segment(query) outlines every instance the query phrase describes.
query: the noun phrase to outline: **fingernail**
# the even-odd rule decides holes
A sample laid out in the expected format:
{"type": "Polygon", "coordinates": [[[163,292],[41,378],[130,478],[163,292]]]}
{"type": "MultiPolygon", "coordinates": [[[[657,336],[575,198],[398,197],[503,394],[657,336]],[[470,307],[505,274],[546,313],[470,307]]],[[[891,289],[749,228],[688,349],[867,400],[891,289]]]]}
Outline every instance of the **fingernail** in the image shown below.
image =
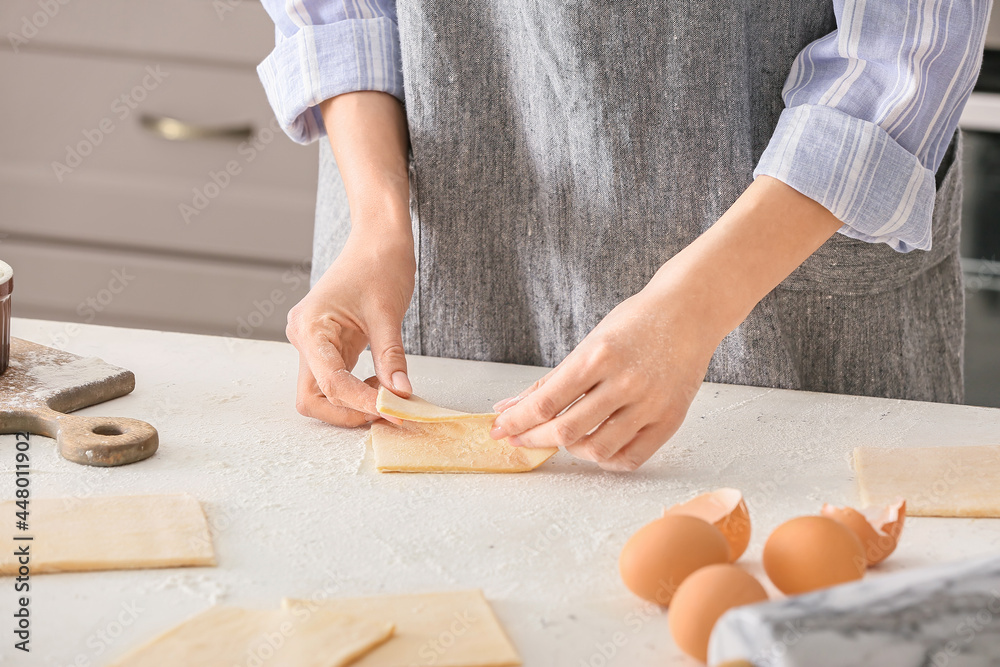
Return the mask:
{"type": "Polygon", "coordinates": [[[389,415],[379,414],[382,418],[389,422],[398,425],[403,425],[403,420],[397,418],[389,415]]]}
{"type": "Polygon", "coordinates": [[[494,424],[493,428],[491,429],[490,434],[491,438],[498,440],[503,438],[507,436],[505,429],[500,425],[494,424]]]}
{"type": "Polygon", "coordinates": [[[391,378],[394,388],[405,393],[412,393],[412,388],[405,372],[401,371],[397,371],[392,374],[391,378]]]}

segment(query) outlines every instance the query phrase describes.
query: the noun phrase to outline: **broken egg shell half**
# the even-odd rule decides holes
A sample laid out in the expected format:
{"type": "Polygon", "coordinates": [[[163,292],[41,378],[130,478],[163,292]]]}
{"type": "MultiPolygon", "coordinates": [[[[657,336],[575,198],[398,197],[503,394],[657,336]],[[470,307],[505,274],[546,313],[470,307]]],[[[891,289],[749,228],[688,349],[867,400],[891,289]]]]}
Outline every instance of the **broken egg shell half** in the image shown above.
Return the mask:
{"type": "Polygon", "coordinates": [[[822,506],[821,514],[842,523],[855,533],[863,545],[868,566],[873,566],[885,560],[896,548],[905,518],[905,499],[892,505],[870,507],[860,511],[849,507],[840,507],[826,504],[822,506]]]}
{"type": "Polygon", "coordinates": [[[707,659],[710,634],[718,619],[727,611],[735,607],[766,601],[769,595],[757,579],[736,565],[728,564],[718,564],[702,568],[692,574],[682,582],[673,598],[668,615],[668,624],[676,645],[688,655],[704,663],[707,659]]]}
{"type": "Polygon", "coordinates": [[[862,543],[852,530],[835,520],[825,516],[804,516],[789,520],[776,528],[768,538],[765,544],[762,557],[764,569],[772,582],[779,590],[788,595],[800,594],[860,579],[866,571],[867,561],[862,543]]]}
{"type": "Polygon", "coordinates": [[[717,528],[699,518],[683,515],[670,515],[655,520],[644,526],[631,536],[624,546],[619,559],[619,569],[623,582],[633,593],[646,600],[664,606],[669,605],[677,588],[687,577],[700,568],[714,564],[727,563],[729,559],[729,546],[725,538],[717,528]]]}
{"type": "Polygon", "coordinates": [[[739,490],[732,488],[722,488],[695,497],[688,501],[667,508],[664,512],[664,516],[677,514],[697,517],[713,525],[720,530],[730,546],[730,562],[735,562],[745,551],[750,541],[751,527],[749,513],[742,494],[739,490]]]}

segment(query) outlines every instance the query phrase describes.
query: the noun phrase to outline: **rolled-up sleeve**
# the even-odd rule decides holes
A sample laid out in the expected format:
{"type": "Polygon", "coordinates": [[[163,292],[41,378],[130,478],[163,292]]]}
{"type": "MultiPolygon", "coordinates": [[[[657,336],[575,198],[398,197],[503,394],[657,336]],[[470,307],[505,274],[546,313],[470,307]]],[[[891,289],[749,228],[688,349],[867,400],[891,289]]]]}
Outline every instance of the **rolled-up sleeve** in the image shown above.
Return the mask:
{"type": "Polygon", "coordinates": [[[277,119],[288,136],[298,143],[307,144],[324,135],[325,131],[318,106],[324,100],[343,93],[363,90],[382,91],[403,100],[403,84],[395,6],[395,0],[261,0],[275,24],[276,44],[274,50],[256,69],[277,119]]]}
{"type": "Polygon", "coordinates": [[[979,72],[991,0],[833,0],[838,29],[807,46],[795,59],[782,94],[786,106],[753,175],[773,176],[823,205],[843,223],[840,233],[865,241],[886,243],[900,252],[931,248],[931,222],[935,193],[935,176],[979,72]]]}

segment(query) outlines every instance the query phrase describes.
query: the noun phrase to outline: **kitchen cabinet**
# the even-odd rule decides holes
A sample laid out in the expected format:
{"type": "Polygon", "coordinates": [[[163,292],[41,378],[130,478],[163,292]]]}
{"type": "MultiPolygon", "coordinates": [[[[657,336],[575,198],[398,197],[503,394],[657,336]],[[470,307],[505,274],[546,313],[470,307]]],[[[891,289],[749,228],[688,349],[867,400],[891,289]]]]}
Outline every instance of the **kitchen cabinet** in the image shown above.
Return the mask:
{"type": "Polygon", "coordinates": [[[15,268],[15,315],[261,338],[282,338],[286,311],[307,291],[317,172],[316,146],[302,147],[290,142],[278,128],[254,69],[273,47],[273,26],[259,2],[184,0],[168,3],[138,3],[116,0],[66,4],[13,0],[0,6],[0,26],[8,37],[0,50],[0,87],[6,96],[0,132],[0,256],[15,268]]]}

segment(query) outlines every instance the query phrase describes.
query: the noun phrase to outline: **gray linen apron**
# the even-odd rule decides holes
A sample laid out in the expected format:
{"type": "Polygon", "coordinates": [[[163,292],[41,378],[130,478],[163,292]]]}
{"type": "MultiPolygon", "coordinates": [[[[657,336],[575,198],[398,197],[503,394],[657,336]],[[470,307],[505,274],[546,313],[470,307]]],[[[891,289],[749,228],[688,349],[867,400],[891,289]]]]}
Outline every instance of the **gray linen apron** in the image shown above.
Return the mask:
{"type": "MultiPolygon", "coordinates": [[[[615,305],[640,290],[664,262],[713,224],[746,188],[783,107],[780,92],[795,55],[810,42],[836,28],[830,0],[718,0],[708,3],[685,0],[588,0],[457,3],[452,0],[398,0],[398,14],[408,122],[412,144],[411,205],[418,259],[416,289],[403,329],[408,353],[551,366],[566,356],[615,305]]],[[[963,289],[958,253],[960,201],[960,144],[957,139],[940,170],[931,251],[906,254],[836,235],[769,295],[717,349],[707,375],[708,381],[948,402],[962,401],[963,289]]],[[[313,279],[325,270],[346,240],[350,219],[336,167],[326,141],[322,142],[313,279]]]]}

